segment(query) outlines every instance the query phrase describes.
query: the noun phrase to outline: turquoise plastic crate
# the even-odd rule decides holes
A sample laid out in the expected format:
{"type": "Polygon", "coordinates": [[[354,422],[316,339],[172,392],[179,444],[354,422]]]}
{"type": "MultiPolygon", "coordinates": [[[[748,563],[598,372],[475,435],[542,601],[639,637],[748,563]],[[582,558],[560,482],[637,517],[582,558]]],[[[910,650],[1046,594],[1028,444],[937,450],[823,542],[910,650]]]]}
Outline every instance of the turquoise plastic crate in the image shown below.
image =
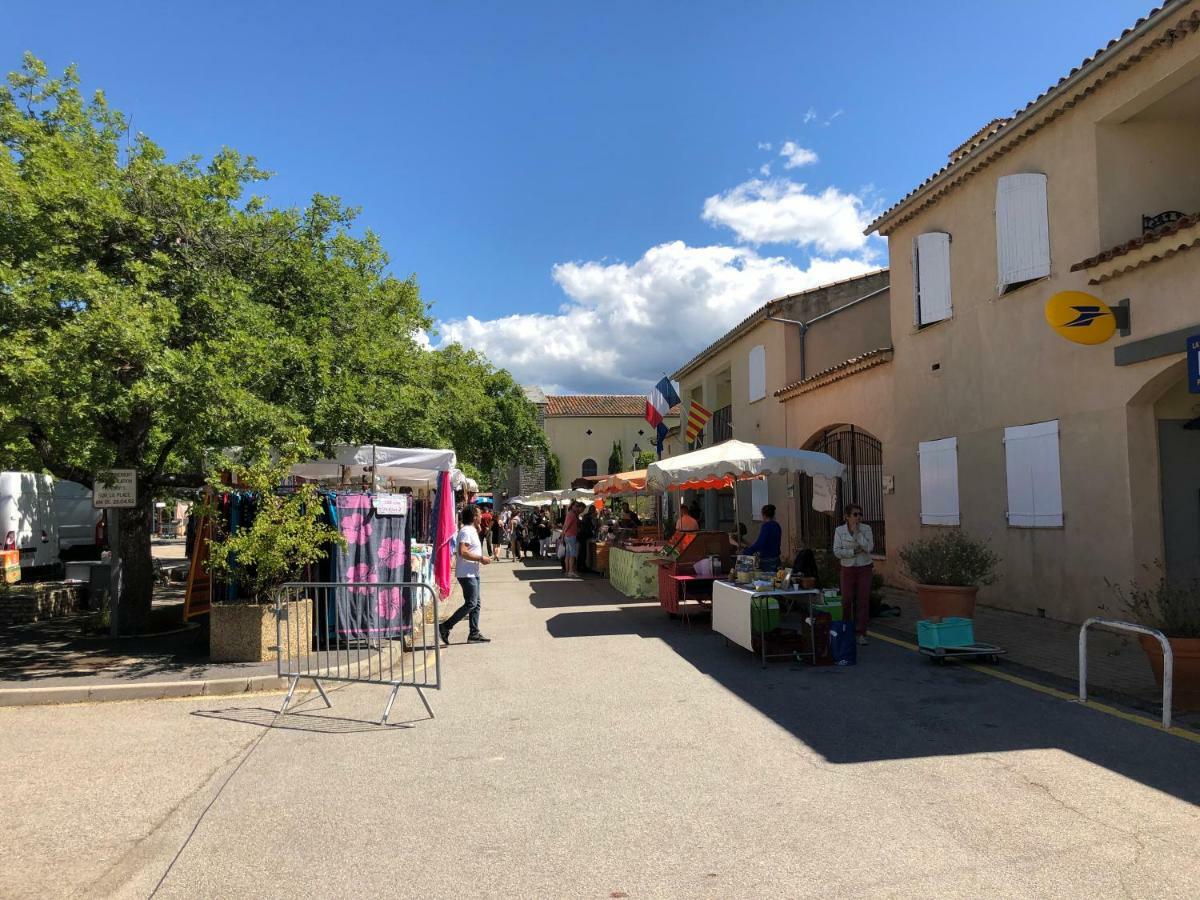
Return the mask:
{"type": "Polygon", "coordinates": [[[918,643],[920,647],[928,649],[969,646],[975,643],[973,632],[973,620],[969,618],[948,617],[939,622],[928,620],[920,620],[917,624],[918,643]]]}

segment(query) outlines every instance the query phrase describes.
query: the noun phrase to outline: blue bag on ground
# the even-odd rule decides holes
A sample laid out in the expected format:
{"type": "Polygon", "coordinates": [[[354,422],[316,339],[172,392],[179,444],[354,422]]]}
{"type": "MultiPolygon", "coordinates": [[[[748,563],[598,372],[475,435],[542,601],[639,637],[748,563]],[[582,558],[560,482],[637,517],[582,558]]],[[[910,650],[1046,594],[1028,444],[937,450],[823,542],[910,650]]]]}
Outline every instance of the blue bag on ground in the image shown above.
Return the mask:
{"type": "Polygon", "coordinates": [[[832,621],[829,626],[830,652],[835,665],[843,666],[856,664],[856,655],[857,645],[853,622],[841,621],[832,621]]]}

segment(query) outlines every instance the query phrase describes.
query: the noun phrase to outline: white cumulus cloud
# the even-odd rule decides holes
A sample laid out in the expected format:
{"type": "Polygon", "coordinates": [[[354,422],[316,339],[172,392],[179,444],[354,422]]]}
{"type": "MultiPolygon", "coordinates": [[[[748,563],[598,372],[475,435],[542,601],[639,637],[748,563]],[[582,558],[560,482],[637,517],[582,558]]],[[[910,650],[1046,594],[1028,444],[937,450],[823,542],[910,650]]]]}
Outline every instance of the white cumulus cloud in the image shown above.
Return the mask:
{"type": "Polygon", "coordinates": [[[813,248],[826,254],[864,250],[869,244],[863,233],[874,213],[861,196],[829,187],[817,193],[810,193],[805,185],[785,179],[765,180],[753,179],[737,186],[724,193],[708,197],[703,205],[703,218],[710,223],[731,228],[741,240],[754,244],[784,243],[813,248]]]}
{"type": "Polygon", "coordinates": [[[818,156],[816,152],[810,149],[801,147],[792,141],[787,141],[780,148],[779,155],[785,158],[784,168],[790,169],[818,162],[818,156]]]}
{"type": "Polygon", "coordinates": [[[569,300],[555,313],[513,315],[485,321],[472,316],[438,323],[439,345],[456,342],[483,352],[495,365],[508,369],[521,384],[538,384],[550,392],[645,392],[665,372],[671,372],[771,298],[860,274],[875,267],[868,259],[845,256],[811,259],[803,269],[783,257],[762,256],[748,247],[711,246],[695,247],[676,241],[653,246],[634,262],[565,262],[554,267],[552,275],[569,300]]]}
{"type": "Polygon", "coordinates": [[[772,150],[773,146],[771,142],[758,142],[757,146],[759,150],[770,151],[772,150]]]}

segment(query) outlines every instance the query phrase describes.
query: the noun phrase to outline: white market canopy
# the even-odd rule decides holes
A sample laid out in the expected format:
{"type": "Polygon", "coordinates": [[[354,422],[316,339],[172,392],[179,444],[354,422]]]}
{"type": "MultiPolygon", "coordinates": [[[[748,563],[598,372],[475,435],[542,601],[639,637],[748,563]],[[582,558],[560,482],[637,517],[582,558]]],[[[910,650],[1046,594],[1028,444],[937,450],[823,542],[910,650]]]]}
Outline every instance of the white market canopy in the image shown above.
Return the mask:
{"type": "Polygon", "coordinates": [[[314,480],[366,477],[374,465],[377,477],[387,479],[400,486],[413,487],[435,487],[438,475],[443,471],[457,472],[463,480],[457,487],[465,484],[465,477],[456,468],[457,457],[454,451],[422,448],[398,448],[375,445],[336,445],[332,459],[318,460],[296,464],[291,470],[293,475],[314,480]]]}
{"type": "Polygon", "coordinates": [[[652,490],[721,488],[735,481],[769,475],[790,474],[806,474],[816,478],[835,479],[843,477],[845,465],[826,453],[754,444],[735,440],[730,440],[716,445],[653,463],[647,469],[646,486],[652,490]]]}

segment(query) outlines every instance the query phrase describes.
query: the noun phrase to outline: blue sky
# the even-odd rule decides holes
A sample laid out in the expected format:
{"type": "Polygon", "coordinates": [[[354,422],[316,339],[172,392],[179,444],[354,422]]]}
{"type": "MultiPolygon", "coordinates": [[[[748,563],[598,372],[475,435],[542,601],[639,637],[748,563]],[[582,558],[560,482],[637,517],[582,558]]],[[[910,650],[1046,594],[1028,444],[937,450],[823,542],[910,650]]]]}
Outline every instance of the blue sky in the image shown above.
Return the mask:
{"type": "Polygon", "coordinates": [[[56,71],[75,61],[88,89],[99,88],[173,156],[235,146],[278,174],[266,188],[273,203],[291,205],[320,190],[363,207],[362,222],[380,234],[398,275],[416,272],[439,324],[438,340],[458,339],[477,347],[525,381],[561,391],[642,390],[770,297],[885,264],[882,243],[853,237],[856,228],[940,166],[949,151],[990,119],[1021,106],[1150,9],[1148,1],[1084,0],[830,4],[812,2],[654,3],[634,3],[74,3],[5,5],[0,57],[8,71],[31,49],[56,71]]]}

